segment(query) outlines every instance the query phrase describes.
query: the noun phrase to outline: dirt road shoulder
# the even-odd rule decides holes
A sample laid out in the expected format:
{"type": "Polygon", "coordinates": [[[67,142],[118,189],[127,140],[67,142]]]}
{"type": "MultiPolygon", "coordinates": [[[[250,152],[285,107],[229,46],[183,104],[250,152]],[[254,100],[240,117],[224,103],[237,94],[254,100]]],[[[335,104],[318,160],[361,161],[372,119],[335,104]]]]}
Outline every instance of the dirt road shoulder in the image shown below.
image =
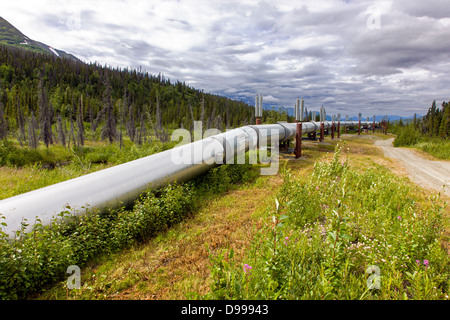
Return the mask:
{"type": "Polygon", "coordinates": [[[385,157],[396,159],[404,167],[412,181],[413,181],[422,187],[433,190],[450,197],[450,161],[435,161],[426,159],[420,156],[412,150],[401,148],[393,148],[393,138],[386,140],[378,140],[373,144],[383,149],[385,157]]]}

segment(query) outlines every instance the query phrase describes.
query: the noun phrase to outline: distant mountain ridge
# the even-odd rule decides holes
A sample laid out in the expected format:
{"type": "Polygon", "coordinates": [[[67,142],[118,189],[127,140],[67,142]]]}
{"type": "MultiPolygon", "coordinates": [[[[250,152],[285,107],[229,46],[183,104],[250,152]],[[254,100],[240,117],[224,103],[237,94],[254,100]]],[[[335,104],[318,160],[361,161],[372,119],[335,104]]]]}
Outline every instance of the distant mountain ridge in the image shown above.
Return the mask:
{"type": "Polygon", "coordinates": [[[75,60],[81,62],[78,58],[66,52],[52,47],[48,45],[38,41],[31,39],[25,35],[6,20],[0,16],[0,44],[5,45],[11,46],[32,51],[40,53],[44,53],[52,55],[59,58],[65,58],[75,60]]]}
{"type": "MultiPolygon", "coordinates": [[[[264,105],[263,108],[265,110],[272,110],[272,109],[276,111],[283,112],[283,111],[287,112],[288,116],[294,116],[294,108],[292,107],[286,107],[274,106],[264,105]]],[[[389,121],[397,121],[401,119],[403,120],[412,119],[415,117],[413,115],[408,117],[406,116],[391,115],[387,115],[389,121]]],[[[349,121],[358,121],[358,117],[356,116],[351,116],[353,117],[349,117],[349,121]]],[[[383,120],[384,116],[376,115],[375,120],[379,121],[383,120]]],[[[328,114],[327,113],[326,117],[328,121],[332,121],[332,116],[328,114]]],[[[368,115],[362,115],[362,120],[365,121],[368,115]]],[[[345,116],[346,115],[342,114],[341,115],[342,120],[345,120],[345,116]]],[[[416,115],[417,119],[419,119],[423,117],[424,116],[416,115]]],[[[371,120],[372,122],[373,115],[369,115],[370,122],[371,120]]],[[[314,111],[318,112],[318,109],[314,111]]]]}

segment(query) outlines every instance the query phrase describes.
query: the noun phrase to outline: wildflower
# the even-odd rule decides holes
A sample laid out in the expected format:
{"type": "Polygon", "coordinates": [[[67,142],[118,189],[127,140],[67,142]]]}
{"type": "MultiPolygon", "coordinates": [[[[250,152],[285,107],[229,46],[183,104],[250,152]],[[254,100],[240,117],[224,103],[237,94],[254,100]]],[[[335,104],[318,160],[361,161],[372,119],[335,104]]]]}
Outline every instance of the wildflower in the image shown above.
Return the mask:
{"type": "Polygon", "coordinates": [[[285,239],[284,244],[287,245],[289,241],[289,237],[285,237],[285,239]]]}
{"type": "Polygon", "coordinates": [[[420,265],[420,261],[418,260],[414,261],[418,264],[416,265],[420,265]]]}
{"type": "Polygon", "coordinates": [[[428,260],[424,260],[423,263],[427,268],[429,264],[429,261],[428,260]]]}
{"type": "Polygon", "coordinates": [[[319,190],[319,186],[316,186],[316,190],[319,190]]]}
{"type": "Polygon", "coordinates": [[[250,274],[251,274],[252,267],[250,265],[246,264],[244,264],[244,272],[250,274]]]}
{"type": "Polygon", "coordinates": [[[397,219],[400,220],[401,220],[401,216],[398,216],[397,219]]]}

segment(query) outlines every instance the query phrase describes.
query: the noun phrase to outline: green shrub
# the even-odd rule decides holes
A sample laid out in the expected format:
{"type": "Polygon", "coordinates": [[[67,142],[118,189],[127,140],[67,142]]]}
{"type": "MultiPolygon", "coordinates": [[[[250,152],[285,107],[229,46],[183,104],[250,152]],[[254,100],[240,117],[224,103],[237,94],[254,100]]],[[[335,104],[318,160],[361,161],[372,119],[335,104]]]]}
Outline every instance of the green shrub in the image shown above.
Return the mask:
{"type": "Polygon", "coordinates": [[[13,143],[5,140],[1,140],[0,143],[0,166],[8,166],[19,167],[34,163],[41,162],[44,158],[40,152],[36,150],[31,150],[27,148],[20,148],[13,145],[13,143]]]}
{"type": "Polygon", "coordinates": [[[413,126],[409,125],[409,126],[399,128],[399,131],[393,143],[394,147],[409,146],[411,146],[415,144],[420,140],[422,135],[419,131],[415,130],[413,126]]]}

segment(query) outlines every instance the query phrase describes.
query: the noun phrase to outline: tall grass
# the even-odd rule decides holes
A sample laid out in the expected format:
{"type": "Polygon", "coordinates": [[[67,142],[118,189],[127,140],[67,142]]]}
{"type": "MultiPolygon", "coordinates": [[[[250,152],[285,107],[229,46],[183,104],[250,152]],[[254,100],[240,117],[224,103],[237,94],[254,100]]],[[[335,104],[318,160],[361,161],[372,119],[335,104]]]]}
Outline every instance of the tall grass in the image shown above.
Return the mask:
{"type": "Polygon", "coordinates": [[[382,168],[360,172],[350,168],[340,157],[340,149],[336,149],[332,162],[316,162],[312,176],[303,179],[286,170],[284,174],[284,183],[279,193],[273,210],[267,212],[266,226],[254,239],[244,263],[237,263],[233,258],[233,251],[210,255],[213,281],[210,293],[200,298],[209,299],[448,299],[450,279],[450,258],[439,243],[444,223],[442,212],[443,208],[438,199],[422,199],[406,181],[391,174],[382,168]]]}
{"type": "Polygon", "coordinates": [[[2,199],[40,188],[109,167],[137,159],[172,148],[176,142],[162,143],[158,141],[139,145],[128,143],[121,148],[116,144],[100,144],[78,147],[66,148],[61,145],[52,145],[47,149],[44,145],[35,150],[19,146],[11,141],[0,141],[0,183],[0,199],[2,199]]]}
{"type": "Polygon", "coordinates": [[[430,154],[439,159],[450,160],[450,139],[444,140],[437,138],[430,138],[426,139],[422,138],[421,140],[412,146],[430,154]]]}

